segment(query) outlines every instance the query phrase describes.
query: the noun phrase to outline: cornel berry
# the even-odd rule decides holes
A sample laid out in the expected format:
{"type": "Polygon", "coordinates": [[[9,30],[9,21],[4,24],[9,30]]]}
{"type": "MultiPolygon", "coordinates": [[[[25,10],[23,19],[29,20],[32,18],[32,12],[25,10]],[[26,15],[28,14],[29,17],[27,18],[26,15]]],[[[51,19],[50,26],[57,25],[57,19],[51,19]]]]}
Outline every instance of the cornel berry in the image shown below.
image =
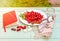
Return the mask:
{"type": "Polygon", "coordinates": [[[30,23],[34,24],[37,23],[35,24],[41,23],[43,16],[44,15],[40,15],[42,14],[37,12],[32,11],[31,12],[27,12],[25,15],[25,18],[29,24],[30,23]]]}
{"type": "Polygon", "coordinates": [[[17,26],[17,31],[20,31],[22,29],[26,29],[26,26],[17,26]]]}
{"type": "Polygon", "coordinates": [[[23,26],[22,29],[26,29],[26,26],[23,26]]]}
{"type": "Polygon", "coordinates": [[[26,26],[17,26],[17,28],[22,29],[26,29],[26,26]]]}
{"type": "Polygon", "coordinates": [[[10,30],[17,31],[15,30],[17,29],[13,28],[10,30]]]}

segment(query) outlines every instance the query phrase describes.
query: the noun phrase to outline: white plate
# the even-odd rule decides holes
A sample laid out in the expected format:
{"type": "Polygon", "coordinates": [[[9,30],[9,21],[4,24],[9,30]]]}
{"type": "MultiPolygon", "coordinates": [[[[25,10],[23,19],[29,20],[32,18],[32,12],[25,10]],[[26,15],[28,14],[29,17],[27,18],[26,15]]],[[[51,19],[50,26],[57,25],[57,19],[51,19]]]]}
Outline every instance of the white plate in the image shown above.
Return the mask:
{"type": "MultiPolygon", "coordinates": [[[[28,12],[31,12],[32,11],[40,13],[42,16],[43,14],[43,19],[42,20],[46,18],[47,18],[47,17],[45,13],[39,10],[40,11],[36,10],[28,10],[28,12]]],[[[29,23],[25,20],[23,19],[19,16],[20,21],[25,24],[28,25],[33,25],[30,23],[29,23]]],[[[34,25],[40,25],[38,24],[33,24],[34,25]]],[[[24,12],[23,11],[23,13],[24,13],[24,12]]]]}

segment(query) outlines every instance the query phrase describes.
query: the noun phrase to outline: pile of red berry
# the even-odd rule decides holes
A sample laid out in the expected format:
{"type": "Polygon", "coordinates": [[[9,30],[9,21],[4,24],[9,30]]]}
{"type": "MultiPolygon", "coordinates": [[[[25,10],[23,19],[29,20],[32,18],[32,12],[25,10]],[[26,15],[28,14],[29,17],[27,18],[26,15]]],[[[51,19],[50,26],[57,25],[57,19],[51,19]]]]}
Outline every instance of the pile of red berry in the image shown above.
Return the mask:
{"type": "Polygon", "coordinates": [[[41,23],[43,16],[44,15],[40,15],[42,14],[37,12],[32,11],[31,12],[27,12],[25,15],[25,19],[26,19],[28,23],[36,24],[41,23]]]}

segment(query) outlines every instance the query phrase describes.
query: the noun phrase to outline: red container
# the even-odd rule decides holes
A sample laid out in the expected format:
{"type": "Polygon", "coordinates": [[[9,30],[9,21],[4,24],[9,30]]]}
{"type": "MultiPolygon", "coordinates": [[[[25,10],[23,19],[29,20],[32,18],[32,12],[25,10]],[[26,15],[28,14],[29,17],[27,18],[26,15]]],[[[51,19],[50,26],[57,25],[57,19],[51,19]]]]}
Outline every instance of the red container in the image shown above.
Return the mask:
{"type": "Polygon", "coordinates": [[[4,14],[3,15],[3,22],[4,32],[6,32],[6,26],[7,26],[16,22],[17,22],[17,19],[15,11],[11,11],[9,12],[8,12],[4,14]]]}

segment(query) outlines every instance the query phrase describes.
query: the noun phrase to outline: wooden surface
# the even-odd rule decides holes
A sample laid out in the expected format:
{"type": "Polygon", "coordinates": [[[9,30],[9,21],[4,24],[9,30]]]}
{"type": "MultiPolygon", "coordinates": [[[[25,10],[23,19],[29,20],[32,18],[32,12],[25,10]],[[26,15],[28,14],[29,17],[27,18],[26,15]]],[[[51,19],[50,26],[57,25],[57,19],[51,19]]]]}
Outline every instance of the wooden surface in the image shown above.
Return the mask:
{"type": "MultiPolygon", "coordinates": [[[[59,41],[60,39],[60,8],[55,8],[56,12],[55,10],[56,14],[56,18],[55,23],[53,29],[54,27],[52,35],[50,39],[42,39],[42,38],[35,40],[37,39],[33,39],[34,33],[33,31],[27,32],[22,32],[24,31],[18,32],[11,31],[11,29],[9,28],[7,28],[7,32],[4,32],[2,25],[3,24],[2,21],[2,17],[3,13],[5,13],[9,11],[14,10],[16,11],[18,17],[18,12],[22,12],[23,11],[32,9],[32,8],[0,8],[0,40],[3,41],[18,41],[16,40],[21,41],[29,41],[27,40],[32,41],[59,41]]],[[[34,8],[33,9],[40,10],[44,12],[46,11],[46,7],[44,8],[34,8]]]]}

